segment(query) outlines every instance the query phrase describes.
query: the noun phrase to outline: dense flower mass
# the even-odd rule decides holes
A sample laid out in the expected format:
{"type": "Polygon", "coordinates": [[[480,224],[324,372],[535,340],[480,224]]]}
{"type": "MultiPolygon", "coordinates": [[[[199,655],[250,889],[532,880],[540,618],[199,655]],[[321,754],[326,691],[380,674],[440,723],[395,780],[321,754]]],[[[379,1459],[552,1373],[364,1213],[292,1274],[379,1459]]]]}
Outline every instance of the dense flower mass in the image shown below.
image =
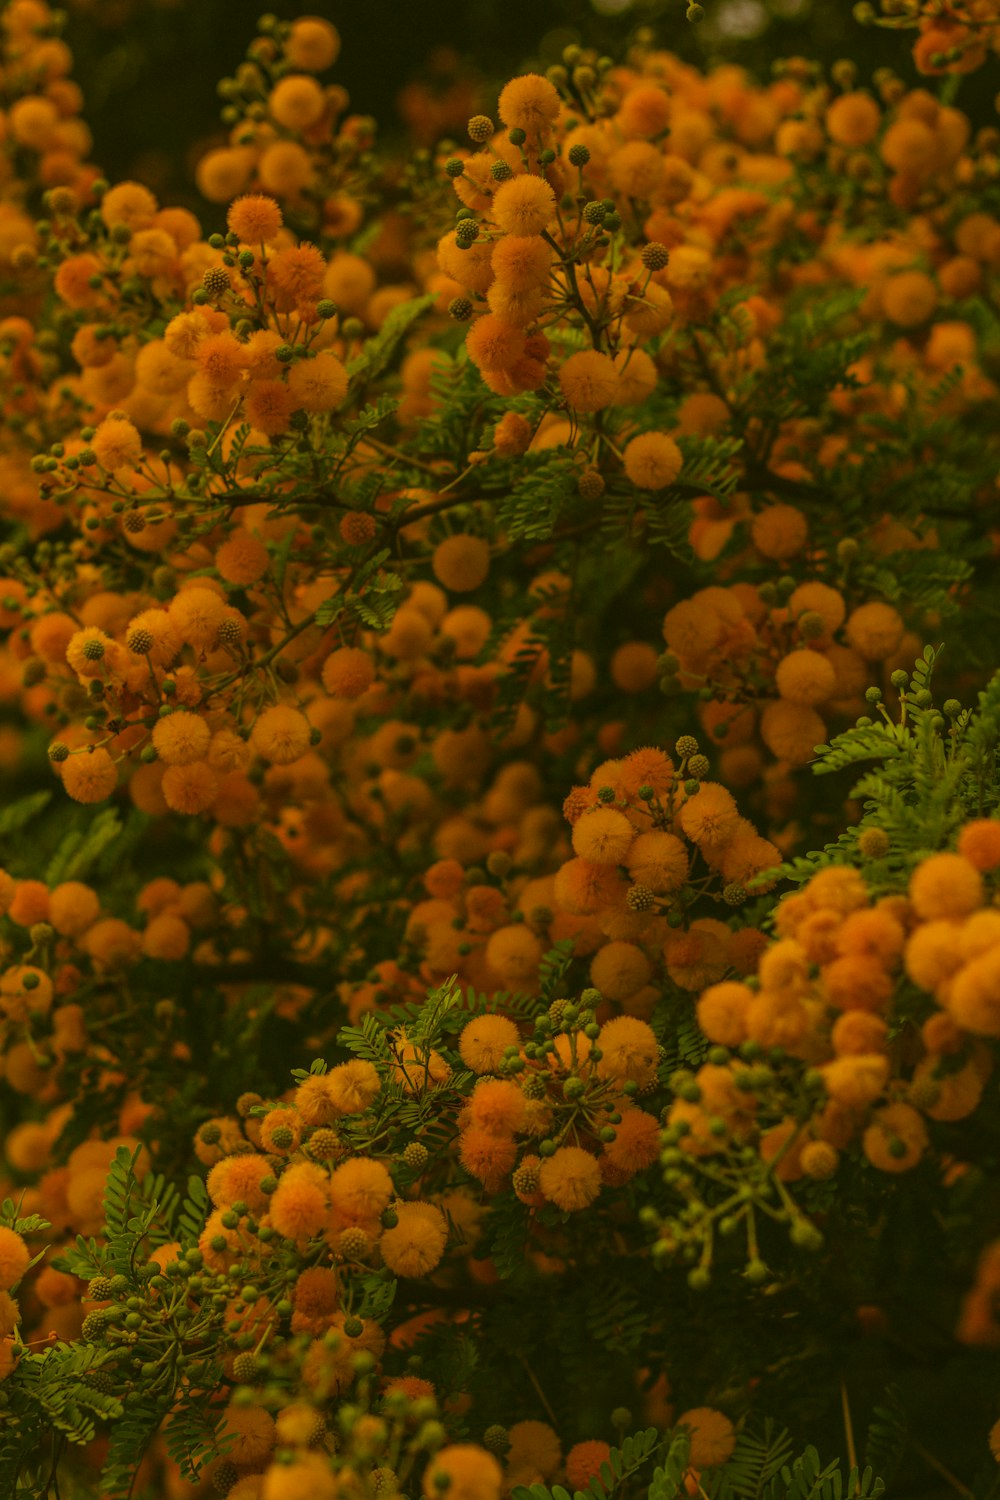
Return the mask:
{"type": "MultiPolygon", "coordinates": [[[[644,25],[604,56],[581,40],[486,90],[448,53],[399,100],[412,143],[384,149],[339,80],[340,36],[325,16],[265,17],[221,95],[223,130],[193,169],[202,210],[168,204],[147,182],[100,175],[60,15],[42,0],[5,0],[0,18],[0,1493],[71,1500],[566,1500],[857,1494],[988,1493],[998,1434],[997,1050],[1000,1045],[1000,697],[993,590],[1000,441],[1000,137],[984,104],[1000,50],[994,3],[857,5],[858,23],[906,33],[896,71],[779,58],[766,81],[731,60],[696,66],[644,25]]],[[[100,0],[83,8],[111,28],[138,24],[100,0]]]]}

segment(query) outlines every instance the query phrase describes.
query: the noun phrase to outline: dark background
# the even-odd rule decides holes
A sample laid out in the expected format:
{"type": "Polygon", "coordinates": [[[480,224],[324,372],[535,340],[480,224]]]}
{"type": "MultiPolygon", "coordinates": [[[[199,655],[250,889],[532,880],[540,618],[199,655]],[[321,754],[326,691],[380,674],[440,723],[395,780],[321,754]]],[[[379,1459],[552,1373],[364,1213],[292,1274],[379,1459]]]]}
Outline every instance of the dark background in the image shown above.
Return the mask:
{"type": "Polygon", "coordinates": [[[190,170],[193,159],[210,141],[222,139],[216,83],[240,63],[264,8],[285,19],[308,12],[332,20],[344,42],[340,58],[326,81],[337,81],[349,90],[352,111],[377,118],[383,142],[403,134],[395,101],[402,86],[413,79],[433,79],[442,47],[454,50],[462,68],[482,79],[481,107],[492,110],[499,85],[516,72],[553,63],[568,42],[577,41],[619,58],[637,26],[653,26],[658,44],[693,62],[735,61],[765,79],[773,58],[802,54],[829,63],[846,54],[855,57],[865,78],[881,63],[908,72],[909,37],[859,27],[852,19],[850,0],[704,0],[706,19],[698,26],[685,20],[686,0],[370,0],[277,0],[269,7],[244,0],[71,0],[66,37],[76,57],[75,76],[86,92],[86,117],[95,137],[94,158],[113,179],[140,175],[168,201],[201,206],[192,196],[190,170]],[[620,15],[601,14],[599,8],[618,5],[620,15]]]}

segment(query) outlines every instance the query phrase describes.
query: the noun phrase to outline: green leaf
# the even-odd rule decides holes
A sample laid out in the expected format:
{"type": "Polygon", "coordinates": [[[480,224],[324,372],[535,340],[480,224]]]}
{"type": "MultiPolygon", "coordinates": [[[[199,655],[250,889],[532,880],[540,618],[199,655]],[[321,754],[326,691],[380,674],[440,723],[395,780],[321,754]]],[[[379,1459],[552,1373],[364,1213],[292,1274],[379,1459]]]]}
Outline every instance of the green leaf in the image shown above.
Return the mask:
{"type": "Polygon", "coordinates": [[[0,809],[0,838],[18,832],[33,820],[51,801],[53,794],[49,789],[28,794],[0,809]]]}
{"type": "Polygon", "coordinates": [[[390,312],[376,335],[367,341],[363,349],[346,367],[353,383],[375,379],[388,367],[401,343],[414,323],[433,305],[436,299],[433,294],[425,294],[398,305],[390,312]]]}
{"type": "Polygon", "coordinates": [[[104,852],[121,835],[122,827],[118,812],[113,808],[104,808],[94,815],[86,829],[74,831],[66,835],[46,869],[45,880],[51,886],[67,881],[83,879],[98,862],[104,852]]]}
{"type": "Polygon", "coordinates": [[[209,1196],[203,1179],[193,1175],[188,1179],[187,1196],[180,1208],[178,1219],[178,1237],[182,1245],[196,1242],[201,1235],[209,1209],[209,1196]]]}

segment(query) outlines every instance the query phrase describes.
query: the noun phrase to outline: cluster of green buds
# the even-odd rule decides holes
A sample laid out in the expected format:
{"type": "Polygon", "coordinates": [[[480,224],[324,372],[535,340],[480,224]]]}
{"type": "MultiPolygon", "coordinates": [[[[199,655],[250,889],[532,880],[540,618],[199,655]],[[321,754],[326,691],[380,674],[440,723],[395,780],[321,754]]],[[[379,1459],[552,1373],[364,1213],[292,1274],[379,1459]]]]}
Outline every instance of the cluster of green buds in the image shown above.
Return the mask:
{"type": "MultiPolygon", "coordinates": [[[[709,1114],[705,1123],[712,1147],[693,1139],[691,1122],[675,1109],[664,1110],[661,1162],[664,1183],[671,1198],[683,1200],[675,1211],[663,1214],[650,1204],[639,1211],[644,1226],[657,1234],[650,1251],[656,1264],[663,1266],[679,1261],[690,1266],[687,1283],[697,1291],[710,1285],[719,1239],[727,1243],[742,1230],[744,1247],[742,1274],[753,1285],[776,1280],[760,1248],[762,1226],[782,1226],[794,1247],[811,1252],[822,1248],[823,1235],[783,1182],[780,1167],[797,1145],[823,1091],[822,1077],[814,1070],[805,1070],[779,1046],[768,1049],[748,1040],[734,1052],[720,1045],[708,1049],[704,1071],[727,1069],[736,1092],[747,1101],[740,1124],[709,1114]],[[761,1120],[775,1127],[772,1131],[761,1131],[761,1120]]],[[[702,1069],[680,1068],[668,1080],[675,1100],[694,1107],[707,1105],[702,1069]]],[[[827,1190],[817,1169],[807,1189],[810,1210],[821,1211],[827,1190]]],[[[734,1266],[731,1253],[723,1258],[727,1270],[734,1266]]]]}

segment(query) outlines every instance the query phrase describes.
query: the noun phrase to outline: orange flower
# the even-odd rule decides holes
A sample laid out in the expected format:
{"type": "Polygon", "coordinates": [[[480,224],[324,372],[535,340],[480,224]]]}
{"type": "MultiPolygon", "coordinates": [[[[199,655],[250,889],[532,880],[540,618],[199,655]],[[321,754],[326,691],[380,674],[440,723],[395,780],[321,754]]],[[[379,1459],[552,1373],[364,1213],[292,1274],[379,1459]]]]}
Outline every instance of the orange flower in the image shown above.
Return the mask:
{"type": "Polygon", "coordinates": [[[957,852],[980,872],[990,872],[1000,866],[1000,819],[979,819],[968,823],[960,830],[957,843],[957,852]]]}
{"type": "Polygon", "coordinates": [[[287,1168],[280,1179],[276,1190],[270,1200],[270,1220],[277,1232],[289,1240],[305,1239],[317,1234],[326,1226],[328,1208],[327,1179],[323,1169],[313,1164],[302,1162],[287,1168]]]}
{"type": "Polygon", "coordinates": [[[612,808],[597,806],[583,814],[574,825],[572,839],[574,851],[583,859],[592,864],[605,865],[618,865],[624,861],[635,836],[635,829],[624,814],[612,808]]]}
{"type": "Polygon", "coordinates": [[[271,1172],[271,1168],[265,1157],[254,1153],[242,1153],[235,1156],[226,1156],[212,1166],[209,1172],[206,1185],[211,1202],[218,1208],[227,1208],[240,1201],[246,1202],[250,1212],[259,1215],[266,1211],[269,1200],[260,1188],[260,1184],[271,1172]]]}
{"type": "Polygon", "coordinates": [[[661,1128],[659,1119],[640,1109],[629,1109],[623,1115],[621,1122],[615,1128],[615,1140],[604,1145],[604,1158],[618,1171],[630,1177],[651,1166],[658,1160],[661,1148],[661,1128]]]}
{"type": "Polygon", "coordinates": [[[586,1440],[576,1444],[569,1450],[566,1460],[566,1473],[567,1481],[576,1488],[583,1489],[588,1486],[590,1480],[599,1477],[601,1465],[609,1462],[611,1449],[607,1443],[599,1440],[586,1440]]]}
{"type": "Polygon", "coordinates": [[[764,557],[774,560],[783,560],[793,557],[802,551],[808,539],[808,524],[802,512],[795,507],[785,504],[774,504],[758,512],[751,523],[751,537],[756,548],[764,557]]]}
{"type": "Polygon", "coordinates": [[[68,881],[54,887],[50,896],[48,921],[63,936],[77,937],[97,920],[100,910],[99,898],[92,888],[80,882],[68,881]]]}
{"type": "Polygon", "coordinates": [[[544,954],[543,944],[524,923],[500,928],[491,935],[485,949],[486,960],[505,985],[515,988],[527,987],[536,977],[538,966],[544,954]]]}
{"type": "Polygon", "coordinates": [[[178,812],[188,815],[196,815],[210,808],[218,795],[220,783],[206,761],[195,761],[182,765],[168,766],[161,783],[163,796],[168,806],[178,812]]]}
{"type": "Polygon", "coordinates": [[[311,729],[308,721],[301,712],[286,705],[275,705],[258,716],[251,733],[250,744],[258,755],[276,765],[288,765],[300,760],[309,748],[311,741],[311,729]]]}
{"type": "Polygon", "coordinates": [[[114,474],[134,468],[142,461],[143,449],[140,434],[130,419],[118,414],[105,418],[98,427],[90,445],[100,464],[114,474]]]}
{"type": "Polygon", "coordinates": [[[526,1120],[527,1102],[523,1093],[518,1085],[508,1080],[487,1078],[477,1084],[468,1101],[463,1116],[472,1128],[488,1131],[497,1135],[513,1135],[523,1128],[526,1120]]]}
{"type": "Polygon", "coordinates": [[[244,400],[244,412],[247,419],[255,429],[269,437],[278,436],[288,431],[291,416],[296,407],[296,401],[287,385],[278,379],[262,379],[254,382],[244,400]]]}
{"type": "Polygon", "coordinates": [[[356,1157],[339,1165],[334,1171],[329,1182],[330,1203],[339,1220],[346,1222],[362,1222],[377,1219],[394,1195],[393,1183],[387,1169],[381,1162],[365,1157],[356,1157]]]}
{"type": "Polygon", "coordinates": [[[258,1465],[266,1459],[274,1447],[276,1439],[274,1418],[261,1406],[235,1406],[231,1401],[224,1412],[219,1436],[227,1456],[231,1462],[240,1465],[258,1465]]]}
{"type": "Polygon", "coordinates": [[[487,1191],[498,1191],[512,1171],[517,1158],[517,1145],[512,1137],[499,1135],[473,1126],[462,1131],[459,1137],[459,1160],[466,1170],[481,1181],[487,1191]]]}
{"type": "Polygon", "coordinates": [[[877,1111],[863,1135],[862,1146],[869,1161],[881,1171],[896,1173],[908,1170],[917,1164],[929,1144],[926,1127],[920,1113],[910,1105],[903,1102],[895,1102],[877,1111]]]}
{"type": "Polygon", "coordinates": [[[591,962],[590,977],[592,985],[607,999],[622,1004],[650,982],[652,967],[644,952],[634,944],[623,941],[612,941],[601,947],[591,962]]]}
{"type": "Polygon", "coordinates": [[[546,1199],[565,1211],[574,1212],[582,1210],[595,1201],[601,1191],[602,1181],[599,1162],[589,1151],[577,1146],[564,1146],[557,1149],[553,1155],[544,1159],[539,1170],[540,1190],[546,1199]]]}
{"type": "Polygon", "coordinates": [[[723,1463],[732,1455],[736,1442],[736,1434],[732,1423],[724,1414],[713,1408],[703,1407],[689,1410],[681,1414],[676,1420],[676,1426],[689,1428],[691,1434],[690,1463],[698,1470],[723,1463]]]}
{"type": "Polygon", "coordinates": [[[491,217],[503,232],[521,236],[540,234],[554,217],[556,212],[556,199],[552,188],[545,179],[526,174],[519,175],[502,182],[494,194],[490,211],[491,217]]]}
{"type": "Polygon", "coordinates": [[[655,1080],[659,1052],[655,1034],[646,1022],[631,1016],[620,1016],[604,1023],[599,1034],[598,1045],[603,1054],[597,1065],[597,1072],[601,1078],[634,1081],[642,1088],[655,1080]]]}
{"type": "Polygon", "coordinates": [[[511,369],[523,356],[525,351],[525,335],[521,330],[504,322],[489,312],[474,320],[466,336],[466,348],[470,359],[484,373],[511,369]]]}
{"type": "Polygon", "coordinates": [[[714,849],[723,846],[736,831],[739,820],[739,811],[730,793],[720,785],[710,782],[703,782],[698,791],[684,802],[678,815],[678,821],[682,829],[700,848],[714,849]]]}
{"type": "Polygon", "coordinates": [[[292,21],[285,44],[285,53],[292,66],[313,73],[323,72],[332,66],[340,53],[340,37],[335,27],[324,18],[313,16],[303,16],[292,21]]]}
{"type": "Polygon", "coordinates": [[[465,1026],[459,1038],[459,1052],[464,1064],[477,1074],[491,1073],[496,1070],[508,1047],[519,1047],[520,1035],[514,1020],[502,1015],[484,1015],[474,1019],[465,1026]]]}
{"type": "Polygon", "coordinates": [[[321,351],[313,359],[301,360],[291,367],[288,379],[288,389],[296,406],[310,413],[325,413],[335,411],[343,402],[349,389],[349,376],[343,364],[330,351],[321,351]]]}
{"type": "Polygon", "coordinates": [[[455,534],[438,544],[433,553],[431,563],[435,577],[446,588],[454,592],[468,592],[476,589],[483,583],[488,575],[490,566],[490,547],[486,539],[466,534],[455,534]]]}
{"type": "Polygon", "coordinates": [[[443,1447],[431,1458],[424,1475],[422,1491],[427,1500],[439,1500],[440,1495],[446,1492],[450,1500],[500,1500],[503,1488],[503,1472],[497,1460],[485,1450],[472,1444],[455,1444],[443,1447]],[[438,1476],[444,1477],[446,1483],[442,1484],[438,1476]]]}
{"type": "Polygon", "coordinates": [[[878,103],[869,95],[861,91],[843,94],[831,103],[826,110],[825,122],[828,133],[832,139],[840,145],[854,149],[868,145],[875,137],[878,131],[881,115],[878,103]]]}
{"type": "Polygon", "coordinates": [[[632,439],[625,448],[623,458],[625,472],[630,481],[640,489],[656,491],[673,484],[681,472],[683,464],[683,456],[676,442],[666,434],[655,432],[646,432],[632,439]]]}
{"type": "Polygon", "coordinates": [[[9,1291],[20,1282],[27,1269],[31,1259],[31,1254],[22,1237],[9,1228],[0,1225],[0,1290],[9,1291]]]}
{"type": "Polygon", "coordinates": [[[699,1026],[711,1042],[730,1047],[736,1047],[747,1039],[746,1020],[753,993],[746,985],[731,981],[724,981],[705,990],[697,1002],[696,1013],[699,1026]]]}
{"type": "Polygon", "coordinates": [[[211,739],[211,732],[207,723],[200,715],[182,709],[158,720],[153,730],[152,739],[160,759],[168,765],[184,765],[196,760],[204,759],[211,739]]]}
{"type": "Polygon", "coordinates": [[[846,633],[849,644],[867,661],[882,661],[892,656],[901,644],[905,628],[904,623],[897,611],[889,605],[874,601],[859,606],[851,613],[846,624],[846,633]]]}
{"type": "Polygon", "coordinates": [[[238,586],[245,586],[256,582],[268,571],[270,556],[266,545],[243,529],[234,532],[218,549],[215,555],[215,565],[220,575],[225,581],[238,586]]]}
{"type": "Polygon", "coordinates": [[[593,350],[582,350],[568,357],[559,371],[559,383],[568,404],[577,412],[588,413],[600,411],[614,404],[619,390],[620,378],[611,357],[593,350]]]}
{"type": "Polygon", "coordinates": [[[806,649],[799,649],[786,654],[778,664],[775,674],[775,683],[782,698],[789,701],[814,706],[824,702],[836,694],[837,680],[835,669],[828,659],[817,651],[806,649]]]}
{"type": "Polygon", "coordinates": [[[556,88],[548,79],[536,74],[526,74],[510,80],[501,91],[498,102],[498,112],[503,123],[510,129],[522,129],[528,134],[538,135],[545,132],[558,118],[561,106],[560,98],[556,88]]]}
{"type": "Polygon", "coordinates": [[[909,898],[918,916],[928,919],[946,919],[966,916],[983,904],[983,883],[980,873],[973,863],[959,854],[939,853],[924,860],[912,874],[909,886],[909,898]]]}
{"type": "Polygon", "coordinates": [[[379,1242],[379,1247],[384,1264],[397,1275],[408,1277],[423,1276],[435,1269],[442,1259],[448,1235],[448,1225],[443,1213],[435,1205],[421,1202],[406,1202],[396,1206],[397,1224],[392,1228],[384,1231],[379,1242]]]}
{"type": "Polygon", "coordinates": [[[227,227],[244,242],[250,244],[268,244],[273,242],[282,226],[283,220],[280,208],[272,198],[259,194],[248,194],[235,199],[227,211],[227,227]]]}
{"type": "Polygon", "coordinates": [[[84,753],[73,754],[61,766],[63,787],[70,797],[81,803],[94,803],[105,800],[117,788],[118,776],[115,764],[105,749],[98,747],[84,753]]]}

